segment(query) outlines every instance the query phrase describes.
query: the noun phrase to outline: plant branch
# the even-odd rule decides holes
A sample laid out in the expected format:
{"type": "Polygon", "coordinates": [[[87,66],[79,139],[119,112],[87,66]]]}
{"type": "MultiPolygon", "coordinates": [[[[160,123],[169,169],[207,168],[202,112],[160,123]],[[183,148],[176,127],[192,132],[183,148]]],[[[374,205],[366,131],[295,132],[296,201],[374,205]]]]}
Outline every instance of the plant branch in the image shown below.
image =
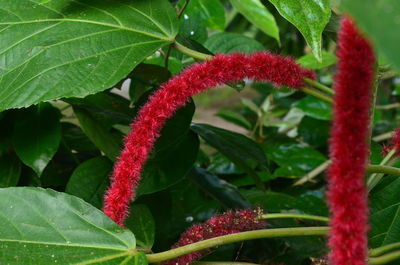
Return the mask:
{"type": "Polygon", "coordinates": [[[400,177],[400,169],[394,167],[382,165],[369,165],[367,168],[367,172],[370,173],[381,173],[394,176],[400,177]]]}
{"type": "MultiPolygon", "coordinates": [[[[395,151],[391,150],[388,154],[382,161],[379,165],[368,165],[366,169],[367,173],[374,173],[370,177],[367,182],[367,186],[370,187],[370,191],[380,180],[384,174],[396,176],[400,177],[400,169],[393,167],[387,165],[393,156],[395,151]]],[[[305,175],[298,180],[298,181],[293,184],[294,186],[301,185],[311,180],[327,169],[331,162],[331,160],[327,160],[316,168],[305,175]]]]}
{"type": "Polygon", "coordinates": [[[330,227],[298,227],[296,228],[283,228],[269,229],[257,230],[245,232],[237,233],[209,239],[162,252],[153,254],[146,254],[149,263],[155,263],[173,259],[190,253],[199,251],[214,247],[231,243],[255,239],[277,237],[307,236],[313,235],[314,236],[321,236],[326,235],[330,227]]]}
{"type": "Polygon", "coordinates": [[[372,140],[376,142],[379,142],[387,140],[393,137],[393,131],[389,132],[387,132],[373,137],[372,140]]]}
{"type": "Polygon", "coordinates": [[[299,90],[307,94],[311,95],[324,101],[328,103],[333,104],[333,100],[330,96],[315,89],[310,87],[301,87],[303,88],[299,88],[299,90]]]}
{"type": "Polygon", "coordinates": [[[329,222],[329,218],[328,217],[309,215],[305,214],[285,213],[273,213],[269,214],[265,214],[260,216],[260,219],[271,219],[290,218],[300,219],[317,221],[325,222],[329,222]]]}
{"type": "Polygon", "coordinates": [[[372,248],[369,252],[369,256],[372,257],[381,256],[381,255],[386,253],[391,250],[400,248],[400,242],[396,243],[394,243],[380,247],[373,249],[372,248]]]}
{"type": "Polygon", "coordinates": [[[327,93],[331,95],[334,95],[334,91],[330,88],[314,80],[308,78],[304,78],[304,82],[312,86],[321,90],[322,91],[327,93]]]}
{"type": "MultiPolygon", "coordinates": [[[[367,186],[369,191],[373,189],[379,182],[383,176],[383,174],[381,173],[375,173],[371,175],[370,176],[367,181],[367,186]]],[[[394,155],[395,155],[396,151],[395,149],[392,149],[383,159],[379,165],[383,166],[384,165],[388,164],[394,155]]]]}
{"type": "Polygon", "coordinates": [[[191,0],[186,0],[183,6],[180,10],[177,15],[178,19],[182,16],[184,11],[188,5],[190,1],[191,0]]]}
{"type": "Polygon", "coordinates": [[[379,265],[386,264],[392,261],[396,260],[400,258],[400,251],[396,251],[394,252],[377,257],[370,258],[368,261],[368,264],[373,265],[379,265]]]}
{"type": "Polygon", "coordinates": [[[180,52],[195,59],[200,60],[207,60],[212,58],[212,55],[207,54],[196,51],[189,48],[183,45],[176,41],[174,44],[174,48],[180,52]]]}

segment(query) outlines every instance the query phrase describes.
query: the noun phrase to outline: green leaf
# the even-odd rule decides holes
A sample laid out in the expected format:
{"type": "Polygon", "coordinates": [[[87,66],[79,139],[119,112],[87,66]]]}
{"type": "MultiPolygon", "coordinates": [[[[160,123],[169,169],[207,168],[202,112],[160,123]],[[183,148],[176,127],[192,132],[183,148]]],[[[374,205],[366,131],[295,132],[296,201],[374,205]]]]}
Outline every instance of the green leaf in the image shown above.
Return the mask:
{"type": "MultiPolygon", "coordinates": [[[[151,158],[147,161],[142,174],[142,179],[137,191],[137,196],[153,193],[167,188],[183,179],[195,162],[199,148],[199,140],[196,134],[190,131],[178,137],[175,141],[170,141],[167,149],[165,139],[158,143],[166,148],[156,148],[151,158]]],[[[167,138],[171,140],[175,138],[167,138]]]]}
{"type": "Polygon", "coordinates": [[[293,104],[293,107],[295,107],[301,110],[307,115],[313,118],[323,120],[331,120],[332,118],[332,108],[331,104],[326,103],[326,102],[319,99],[311,96],[308,96],[293,104]]]}
{"type": "Polygon", "coordinates": [[[322,154],[314,149],[299,143],[292,141],[287,138],[278,138],[276,139],[270,139],[270,141],[266,141],[263,146],[264,149],[268,158],[273,161],[277,163],[280,167],[274,173],[275,176],[290,177],[294,177],[301,176],[307,173],[327,160],[327,158],[322,154]]]}
{"type": "Polygon", "coordinates": [[[221,109],[223,110],[219,110],[216,114],[216,116],[220,117],[227,121],[244,128],[247,129],[251,129],[251,124],[245,117],[238,113],[227,109],[221,109]]]}
{"type": "Polygon", "coordinates": [[[262,3],[258,0],[230,0],[232,6],[252,23],[266,34],[274,38],[280,43],[279,33],[279,29],[277,25],[274,17],[262,3]]]}
{"type": "Polygon", "coordinates": [[[98,208],[102,207],[103,200],[103,196],[109,182],[109,176],[112,170],[112,163],[108,158],[104,157],[96,157],[86,161],[82,163],[75,169],[68,182],[66,188],[66,192],[70,194],[81,198],[92,205],[98,208]]]}
{"type": "Polygon", "coordinates": [[[322,61],[321,47],[322,37],[322,33],[330,18],[331,12],[329,0],[284,0],[286,1],[278,0],[269,0],[276,8],[281,15],[295,26],[303,35],[307,43],[311,48],[314,55],[318,61],[322,61]]]}
{"type": "Polygon", "coordinates": [[[13,154],[4,154],[0,156],[0,188],[2,188],[16,186],[20,177],[21,171],[21,164],[17,157],[13,154]]]}
{"type": "Polygon", "coordinates": [[[204,46],[208,49],[214,53],[226,53],[239,52],[250,53],[256,51],[260,51],[265,50],[263,45],[257,41],[251,38],[245,36],[241,34],[224,32],[222,33],[218,33],[211,36],[205,41],[204,46]]]}
{"type": "Polygon", "coordinates": [[[337,59],[337,58],[334,54],[330,52],[322,51],[321,57],[322,55],[321,61],[318,61],[312,54],[308,54],[301,57],[297,60],[298,63],[304,67],[310,69],[321,69],[332,65],[336,63],[337,59]]]}
{"type": "Polygon", "coordinates": [[[236,186],[232,185],[212,174],[206,170],[202,168],[198,167],[194,167],[188,174],[189,179],[195,183],[207,194],[213,198],[218,201],[228,209],[237,208],[248,208],[252,205],[246,200],[244,198],[239,191],[236,186]]]}
{"type": "Polygon", "coordinates": [[[113,161],[116,159],[120,151],[120,144],[118,139],[100,122],[94,118],[90,112],[82,108],[78,107],[74,107],[74,112],[79,121],[82,129],[95,146],[99,148],[107,157],[113,161]]]}
{"type": "MultiPolygon", "coordinates": [[[[184,12],[183,19],[189,19],[192,15],[199,14],[201,18],[205,21],[207,27],[212,29],[221,30],[225,29],[225,11],[223,6],[220,0],[192,0],[187,7],[184,12]]],[[[181,2],[185,2],[185,0],[181,2]]]]}
{"type": "MultiPolygon", "coordinates": [[[[196,134],[190,131],[189,128],[195,109],[193,100],[184,107],[178,110],[171,119],[169,119],[164,127],[161,131],[161,136],[157,140],[155,144],[154,149],[144,167],[142,175],[142,179],[137,191],[137,196],[153,193],[169,187],[182,179],[192,167],[196,160],[199,148],[199,140],[196,134]]],[[[146,94],[143,98],[147,98],[146,94]]]]}
{"type": "Polygon", "coordinates": [[[42,103],[37,106],[32,107],[26,110],[21,114],[16,122],[13,138],[13,143],[16,153],[23,163],[30,167],[40,176],[47,165],[57,151],[61,138],[61,127],[59,122],[60,116],[59,111],[48,103],[42,103]]]}
{"type": "Polygon", "coordinates": [[[2,211],[0,218],[0,240],[1,244],[0,253],[3,263],[12,265],[61,264],[98,264],[117,265],[124,261],[126,264],[136,262],[140,264],[147,264],[141,255],[136,255],[135,249],[136,245],[134,235],[128,230],[123,229],[106,216],[103,212],[80,199],[73,196],[48,189],[21,187],[17,188],[6,188],[0,189],[0,207],[2,211]]]}
{"type": "Polygon", "coordinates": [[[266,170],[267,160],[263,151],[255,142],[243,135],[223,129],[205,124],[192,124],[191,129],[199,135],[210,145],[215,148],[253,178],[257,185],[262,189],[262,180],[253,168],[255,164],[266,170]]]}
{"type": "Polygon", "coordinates": [[[361,29],[369,35],[376,47],[380,55],[384,56],[384,59],[393,64],[394,67],[400,70],[400,52],[397,45],[400,41],[400,30],[399,26],[400,22],[398,16],[400,12],[400,3],[396,0],[365,0],[367,1],[355,0],[351,1],[347,0],[342,0],[340,6],[352,15],[361,29]]]}
{"type": "MultiPolygon", "coordinates": [[[[327,145],[327,139],[329,139],[329,132],[331,125],[330,121],[316,119],[306,116],[302,120],[298,128],[298,133],[304,142],[314,147],[319,147],[327,145]]],[[[379,155],[379,156],[381,160],[381,155],[379,155]]]]}
{"type": "Polygon", "coordinates": [[[155,235],[155,222],[153,217],[150,211],[146,205],[140,204],[133,204],[130,208],[131,213],[125,222],[126,227],[130,229],[135,235],[136,241],[138,246],[147,250],[151,249],[154,243],[155,235]]]}
{"type": "Polygon", "coordinates": [[[370,198],[371,212],[370,223],[371,221],[370,243],[373,248],[397,242],[400,242],[400,207],[398,195],[400,191],[400,177],[385,176],[381,182],[373,189],[370,198]]]}
{"type": "Polygon", "coordinates": [[[83,0],[72,1],[66,0],[58,0],[39,5],[40,0],[20,0],[17,5],[14,0],[4,0],[1,5],[0,18],[0,86],[0,110],[24,107],[43,101],[65,97],[82,97],[110,88],[124,77],[138,64],[161,47],[172,42],[177,32],[177,22],[176,13],[168,1],[164,0],[107,1],[83,0]]]}

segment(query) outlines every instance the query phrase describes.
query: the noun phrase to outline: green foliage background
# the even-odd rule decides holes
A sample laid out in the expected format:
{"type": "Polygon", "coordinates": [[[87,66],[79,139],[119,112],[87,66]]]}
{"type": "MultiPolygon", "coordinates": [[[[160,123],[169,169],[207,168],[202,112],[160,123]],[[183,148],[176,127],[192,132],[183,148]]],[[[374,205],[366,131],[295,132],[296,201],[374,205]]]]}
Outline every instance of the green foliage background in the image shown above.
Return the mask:
{"type": "MultiPolygon", "coordinates": [[[[400,5],[396,0],[344,0],[340,1],[316,0],[193,0],[189,1],[145,0],[34,0],[0,0],[0,224],[0,260],[6,264],[89,264],[146,264],[146,257],[136,250],[157,252],[167,250],[186,228],[225,210],[259,205],[270,213],[287,212],[329,216],[325,202],[326,176],[323,172],[307,182],[303,177],[328,160],[328,140],[331,121],[331,104],[301,92],[248,81],[235,84],[226,84],[222,89],[197,97],[168,121],[143,172],[143,179],[125,229],[121,229],[101,212],[102,200],[113,165],[122,147],[123,139],[139,108],[158,86],[196,61],[171,46],[176,41],[196,51],[208,54],[220,53],[266,51],[294,57],[302,66],[317,70],[319,82],[332,87],[336,60],[334,53],[340,17],[349,12],[375,46],[380,59],[377,68],[379,84],[372,134],[371,164],[381,162],[382,144],[388,141],[391,131],[398,126],[400,86],[398,71],[400,64],[398,13],[400,5]],[[211,107],[224,124],[231,124],[228,129],[218,124],[206,124],[193,122],[201,111],[211,107]]],[[[310,258],[327,254],[323,237],[260,240],[220,247],[203,259],[215,261],[236,260],[267,264],[310,264],[310,258]]],[[[370,246],[377,247],[400,241],[400,187],[398,177],[387,176],[370,194],[371,206],[370,246]]],[[[267,223],[269,228],[318,225],[312,221],[288,220],[272,220],[267,223]]]]}

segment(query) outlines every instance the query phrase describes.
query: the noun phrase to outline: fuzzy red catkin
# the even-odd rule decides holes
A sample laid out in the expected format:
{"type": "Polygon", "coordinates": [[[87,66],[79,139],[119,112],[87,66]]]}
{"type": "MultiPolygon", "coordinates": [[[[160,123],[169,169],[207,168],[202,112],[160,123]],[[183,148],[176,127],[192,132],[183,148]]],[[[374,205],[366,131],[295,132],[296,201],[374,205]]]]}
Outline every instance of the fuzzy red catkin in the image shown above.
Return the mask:
{"type": "Polygon", "coordinates": [[[366,39],[360,34],[352,21],[348,18],[343,18],[339,38],[337,55],[339,59],[338,64],[338,73],[335,78],[334,116],[330,141],[330,156],[332,163],[328,172],[328,201],[332,216],[330,225],[329,242],[330,251],[329,260],[331,265],[367,265],[367,259],[368,203],[364,177],[369,153],[369,146],[368,141],[370,121],[370,108],[374,78],[374,71],[375,59],[372,47],[366,39]]]}
{"type": "Polygon", "coordinates": [[[286,86],[297,88],[303,86],[303,77],[315,79],[315,72],[302,68],[290,58],[274,55],[267,52],[258,52],[251,55],[237,54],[226,55],[220,54],[205,62],[194,64],[170,80],[151,96],[149,100],[140,111],[135,120],[131,125],[132,130],[125,139],[125,147],[118,159],[111,177],[111,185],[105,195],[104,212],[117,223],[121,225],[128,214],[129,203],[134,198],[134,191],[140,179],[141,171],[166,120],[172,116],[177,109],[185,105],[191,96],[201,92],[208,88],[215,87],[224,83],[239,81],[245,78],[253,79],[259,81],[269,81],[278,86],[286,86]]]}
{"type": "MultiPolygon", "coordinates": [[[[171,247],[172,249],[204,240],[225,235],[248,231],[261,229],[266,226],[265,220],[259,219],[259,216],[263,214],[262,208],[257,208],[253,210],[249,209],[233,211],[228,211],[222,214],[214,216],[204,223],[194,225],[181,234],[179,241],[171,247]]],[[[161,265],[185,265],[198,260],[205,254],[207,253],[207,250],[203,250],[185,255],[175,259],[164,262],[161,265]]]]}

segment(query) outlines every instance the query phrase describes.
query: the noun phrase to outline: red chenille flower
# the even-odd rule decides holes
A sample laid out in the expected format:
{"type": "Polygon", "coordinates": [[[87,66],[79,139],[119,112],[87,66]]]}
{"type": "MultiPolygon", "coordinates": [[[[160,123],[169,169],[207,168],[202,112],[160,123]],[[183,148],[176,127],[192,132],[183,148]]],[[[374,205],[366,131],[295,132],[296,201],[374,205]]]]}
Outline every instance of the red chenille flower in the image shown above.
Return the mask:
{"type": "Polygon", "coordinates": [[[267,52],[258,52],[251,55],[237,54],[226,55],[220,54],[205,62],[194,64],[170,80],[151,96],[148,101],[139,112],[131,126],[132,130],[125,139],[125,147],[118,159],[111,177],[111,185],[105,195],[104,212],[117,223],[121,225],[128,214],[129,203],[134,197],[134,191],[139,182],[142,168],[148,157],[159,134],[167,119],[171,117],[177,109],[185,105],[192,95],[199,93],[209,88],[215,87],[227,82],[233,82],[248,78],[260,81],[268,81],[278,86],[288,86],[294,88],[302,87],[304,77],[315,79],[314,72],[302,68],[290,58],[274,55],[267,52]]]}
{"type": "Polygon", "coordinates": [[[368,141],[370,121],[370,107],[374,77],[374,71],[375,59],[373,49],[367,40],[360,34],[352,21],[348,18],[343,18],[339,38],[337,55],[339,59],[338,64],[338,73],[335,78],[334,116],[330,141],[330,155],[332,162],[328,172],[329,180],[328,201],[332,216],[330,225],[329,246],[331,250],[329,257],[330,265],[367,265],[367,245],[368,215],[367,194],[365,184],[365,173],[369,152],[369,146],[368,141]]]}
{"type": "MultiPolygon", "coordinates": [[[[244,210],[230,211],[214,216],[204,223],[194,225],[181,234],[179,241],[171,247],[172,249],[204,240],[220,236],[242,232],[261,229],[266,226],[266,222],[258,217],[264,212],[259,207],[253,210],[247,209],[244,210]]],[[[185,255],[173,260],[162,263],[162,265],[185,265],[200,259],[209,250],[204,250],[185,255]]]]}

